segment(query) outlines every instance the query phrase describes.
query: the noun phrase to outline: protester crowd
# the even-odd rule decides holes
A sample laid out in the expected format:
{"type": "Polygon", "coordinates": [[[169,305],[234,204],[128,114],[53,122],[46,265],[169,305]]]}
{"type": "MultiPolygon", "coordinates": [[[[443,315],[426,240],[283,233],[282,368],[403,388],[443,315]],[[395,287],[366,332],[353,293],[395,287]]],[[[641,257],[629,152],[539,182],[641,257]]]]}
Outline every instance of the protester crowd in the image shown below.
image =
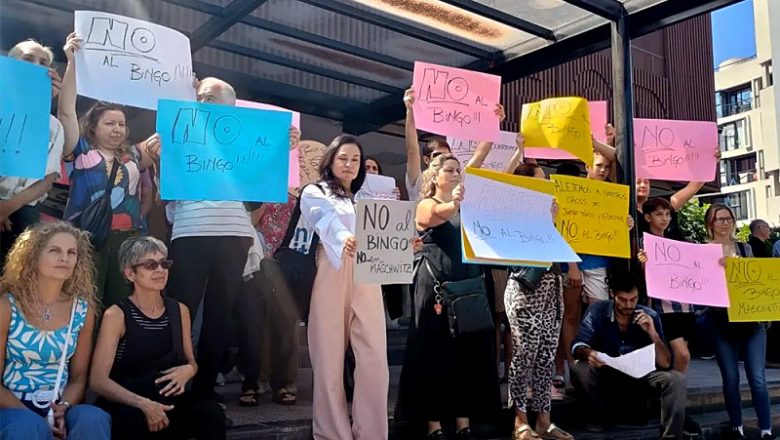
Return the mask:
{"type": "MultiPolygon", "coordinates": [[[[360,140],[350,135],[337,136],[327,147],[319,165],[319,178],[282,204],[252,204],[235,201],[165,201],[172,237],[163,241],[145,234],[143,217],[155,199],[150,179],[159,185],[162,142],[154,132],[138,144],[128,145],[127,111],[120,105],[98,102],[85,114],[77,115],[75,57],[83,41],[72,33],[63,47],[68,63],[62,79],[52,67],[53,52],[30,39],[16,45],[7,55],[49,68],[58,116],[51,116],[46,177],[39,180],[0,176],[0,209],[4,265],[0,288],[0,363],[3,367],[0,407],[0,431],[4,439],[225,438],[227,421],[216,384],[232,345],[238,346],[239,367],[244,377],[239,405],[256,406],[263,382],[269,382],[275,404],[296,404],[298,321],[306,320],[314,382],[313,431],[314,439],[387,439],[389,375],[385,319],[392,289],[354,282],[356,239],[355,195],[369,173],[381,174],[380,161],[365,156],[360,140]],[[61,159],[71,164],[69,197],[63,221],[42,222],[38,206],[61,173],[61,159]],[[311,285],[284,292],[282,262],[313,274],[311,285]],[[110,228],[102,235],[93,231],[99,202],[111,204],[110,228]],[[344,377],[354,377],[351,412],[344,377]],[[303,239],[294,233],[300,225],[315,233],[303,239]],[[87,388],[98,399],[87,403],[87,388]]],[[[404,189],[416,205],[415,276],[408,299],[412,314],[394,421],[409,428],[410,438],[469,440],[472,420],[493,421],[502,407],[496,338],[493,327],[454,335],[447,317],[444,291],[461,289],[482,292],[492,311],[502,311],[512,348],[508,360],[509,407],[516,411],[512,439],[570,440],[575,437],[553,422],[552,402],[568,392],[565,363],[578,398],[587,404],[588,430],[601,431],[619,408],[639,408],[642,396],[661,399],[661,438],[677,439],[702,433],[686,409],[686,377],[691,357],[689,348],[700,309],[692,305],[646,298],[642,266],[648,260],[641,241],[631,269],[625,260],[581,254],[581,262],[557,263],[547,268],[485,266],[463,263],[460,209],[467,190],[463,179],[465,167],[481,168],[493,144],[482,140],[468,163],[461,163],[443,138],[432,136],[420,145],[413,112],[414,89],[405,92],[407,163],[404,189]],[[637,380],[604,365],[603,355],[616,357],[653,344],[656,370],[637,380]]],[[[767,323],[730,323],[724,309],[709,307],[704,313],[712,326],[732,439],[744,438],[737,362],[744,361],[762,439],[773,439],[765,367],[767,323]]],[[[637,179],[637,213],[626,212],[626,228],[683,241],[675,215],[705,183],[693,181],[669,197],[650,197],[650,181],[637,179]]],[[[736,218],[730,207],[714,203],[704,217],[708,238],[730,257],[779,257],[780,243],[771,244],[769,223],[753,221],[749,244],[735,241],[736,218]]],[[[614,128],[606,126],[607,143],[594,141],[595,159],[583,176],[609,182],[615,166],[614,128]]],[[[236,93],[228,82],[207,77],[195,83],[198,102],[235,105],[236,93]]],[[[524,137],[518,133],[515,153],[504,172],[547,180],[548,170],[524,155],[524,137]]],[[[581,175],[580,167],[570,162],[558,165],[557,174],[581,175]]],[[[301,131],[290,127],[290,149],[298,147],[301,131]]],[[[553,223],[559,213],[555,203],[550,213],[553,223]]],[[[503,120],[505,111],[499,104],[494,111],[503,120]]]]}

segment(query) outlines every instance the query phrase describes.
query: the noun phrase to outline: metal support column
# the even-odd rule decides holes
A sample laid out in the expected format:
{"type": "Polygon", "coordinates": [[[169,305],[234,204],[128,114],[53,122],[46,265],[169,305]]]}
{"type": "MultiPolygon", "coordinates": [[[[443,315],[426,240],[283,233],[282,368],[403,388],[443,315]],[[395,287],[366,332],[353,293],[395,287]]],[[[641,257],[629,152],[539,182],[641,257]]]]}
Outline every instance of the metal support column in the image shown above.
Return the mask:
{"type": "MultiPolygon", "coordinates": [[[[616,133],[615,144],[618,162],[618,179],[622,183],[630,186],[629,213],[636,216],[636,184],[634,162],[633,103],[633,89],[631,44],[628,19],[628,15],[625,10],[619,18],[611,23],[611,47],[614,124],[616,133]]],[[[637,227],[632,230],[632,243],[635,243],[638,236],[637,227]]]]}

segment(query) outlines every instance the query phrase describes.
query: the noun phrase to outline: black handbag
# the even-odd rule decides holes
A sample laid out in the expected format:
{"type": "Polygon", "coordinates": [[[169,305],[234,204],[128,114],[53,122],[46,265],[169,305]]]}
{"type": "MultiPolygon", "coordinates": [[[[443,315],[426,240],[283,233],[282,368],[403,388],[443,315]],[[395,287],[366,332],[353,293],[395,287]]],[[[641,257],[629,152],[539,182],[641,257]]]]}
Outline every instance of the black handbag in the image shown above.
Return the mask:
{"type": "MultiPolygon", "coordinates": [[[[261,261],[261,271],[269,283],[279,303],[288,314],[304,321],[308,318],[313,285],[317,271],[316,260],[316,250],[319,243],[319,238],[315,231],[311,231],[312,237],[307,250],[297,250],[289,246],[296,233],[301,214],[299,198],[294,209],[289,225],[281,244],[271,259],[265,258],[261,261]]],[[[318,189],[325,193],[320,186],[315,184],[318,189]]]]}
{"type": "Polygon", "coordinates": [[[90,240],[96,251],[100,251],[105,245],[108,240],[110,234],[113,212],[111,205],[111,191],[114,185],[114,181],[119,167],[119,158],[114,158],[113,165],[106,186],[103,196],[93,201],[78,215],[73,222],[74,225],[83,230],[90,233],[90,240]]]}
{"type": "Polygon", "coordinates": [[[547,268],[527,266],[519,266],[509,269],[509,278],[514,280],[519,283],[522,287],[528,291],[535,291],[544,276],[547,272],[547,268]]]}
{"type": "Polygon", "coordinates": [[[437,305],[443,303],[447,313],[450,335],[455,337],[494,329],[492,314],[488,300],[484,280],[484,275],[459,281],[441,283],[433,272],[427,260],[425,266],[434,281],[434,289],[437,305]]]}

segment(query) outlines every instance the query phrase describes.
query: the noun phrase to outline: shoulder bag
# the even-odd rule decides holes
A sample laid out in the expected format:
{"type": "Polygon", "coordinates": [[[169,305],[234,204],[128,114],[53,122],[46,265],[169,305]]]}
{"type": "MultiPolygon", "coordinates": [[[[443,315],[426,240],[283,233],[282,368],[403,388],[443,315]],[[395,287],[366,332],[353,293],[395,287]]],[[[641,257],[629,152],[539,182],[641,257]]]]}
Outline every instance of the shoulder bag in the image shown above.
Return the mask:
{"type": "Polygon", "coordinates": [[[106,184],[105,191],[102,197],[91,202],[79,215],[73,223],[81,229],[90,233],[90,239],[96,251],[100,251],[105,245],[108,240],[110,234],[113,212],[111,205],[111,193],[119,166],[119,162],[120,158],[115,157],[113,161],[111,172],[106,184]]]}
{"type": "Polygon", "coordinates": [[[440,282],[434,273],[426,259],[424,263],[428,272],[434,281],[434,292],[436,296],[436,307],[443,303],[448,319],[450,335],[456,337],[468,334],[490,330],[494,328],[491,309],[488,300],[484,280],[484,275],[459,281],[440,282]]]}

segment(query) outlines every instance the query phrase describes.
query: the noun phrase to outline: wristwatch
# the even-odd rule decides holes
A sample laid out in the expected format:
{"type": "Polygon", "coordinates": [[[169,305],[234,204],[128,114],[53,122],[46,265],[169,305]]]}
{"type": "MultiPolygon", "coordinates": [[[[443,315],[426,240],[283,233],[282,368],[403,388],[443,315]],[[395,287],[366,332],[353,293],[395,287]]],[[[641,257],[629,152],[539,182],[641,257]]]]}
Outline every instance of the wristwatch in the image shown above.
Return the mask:
{"type": "Polygon", "coordinates": [[[72,407],[71,403],[65,400],[59,400],[56,405],[60,405],[65,406],[66,410],[66,413],[72,407]]]}

